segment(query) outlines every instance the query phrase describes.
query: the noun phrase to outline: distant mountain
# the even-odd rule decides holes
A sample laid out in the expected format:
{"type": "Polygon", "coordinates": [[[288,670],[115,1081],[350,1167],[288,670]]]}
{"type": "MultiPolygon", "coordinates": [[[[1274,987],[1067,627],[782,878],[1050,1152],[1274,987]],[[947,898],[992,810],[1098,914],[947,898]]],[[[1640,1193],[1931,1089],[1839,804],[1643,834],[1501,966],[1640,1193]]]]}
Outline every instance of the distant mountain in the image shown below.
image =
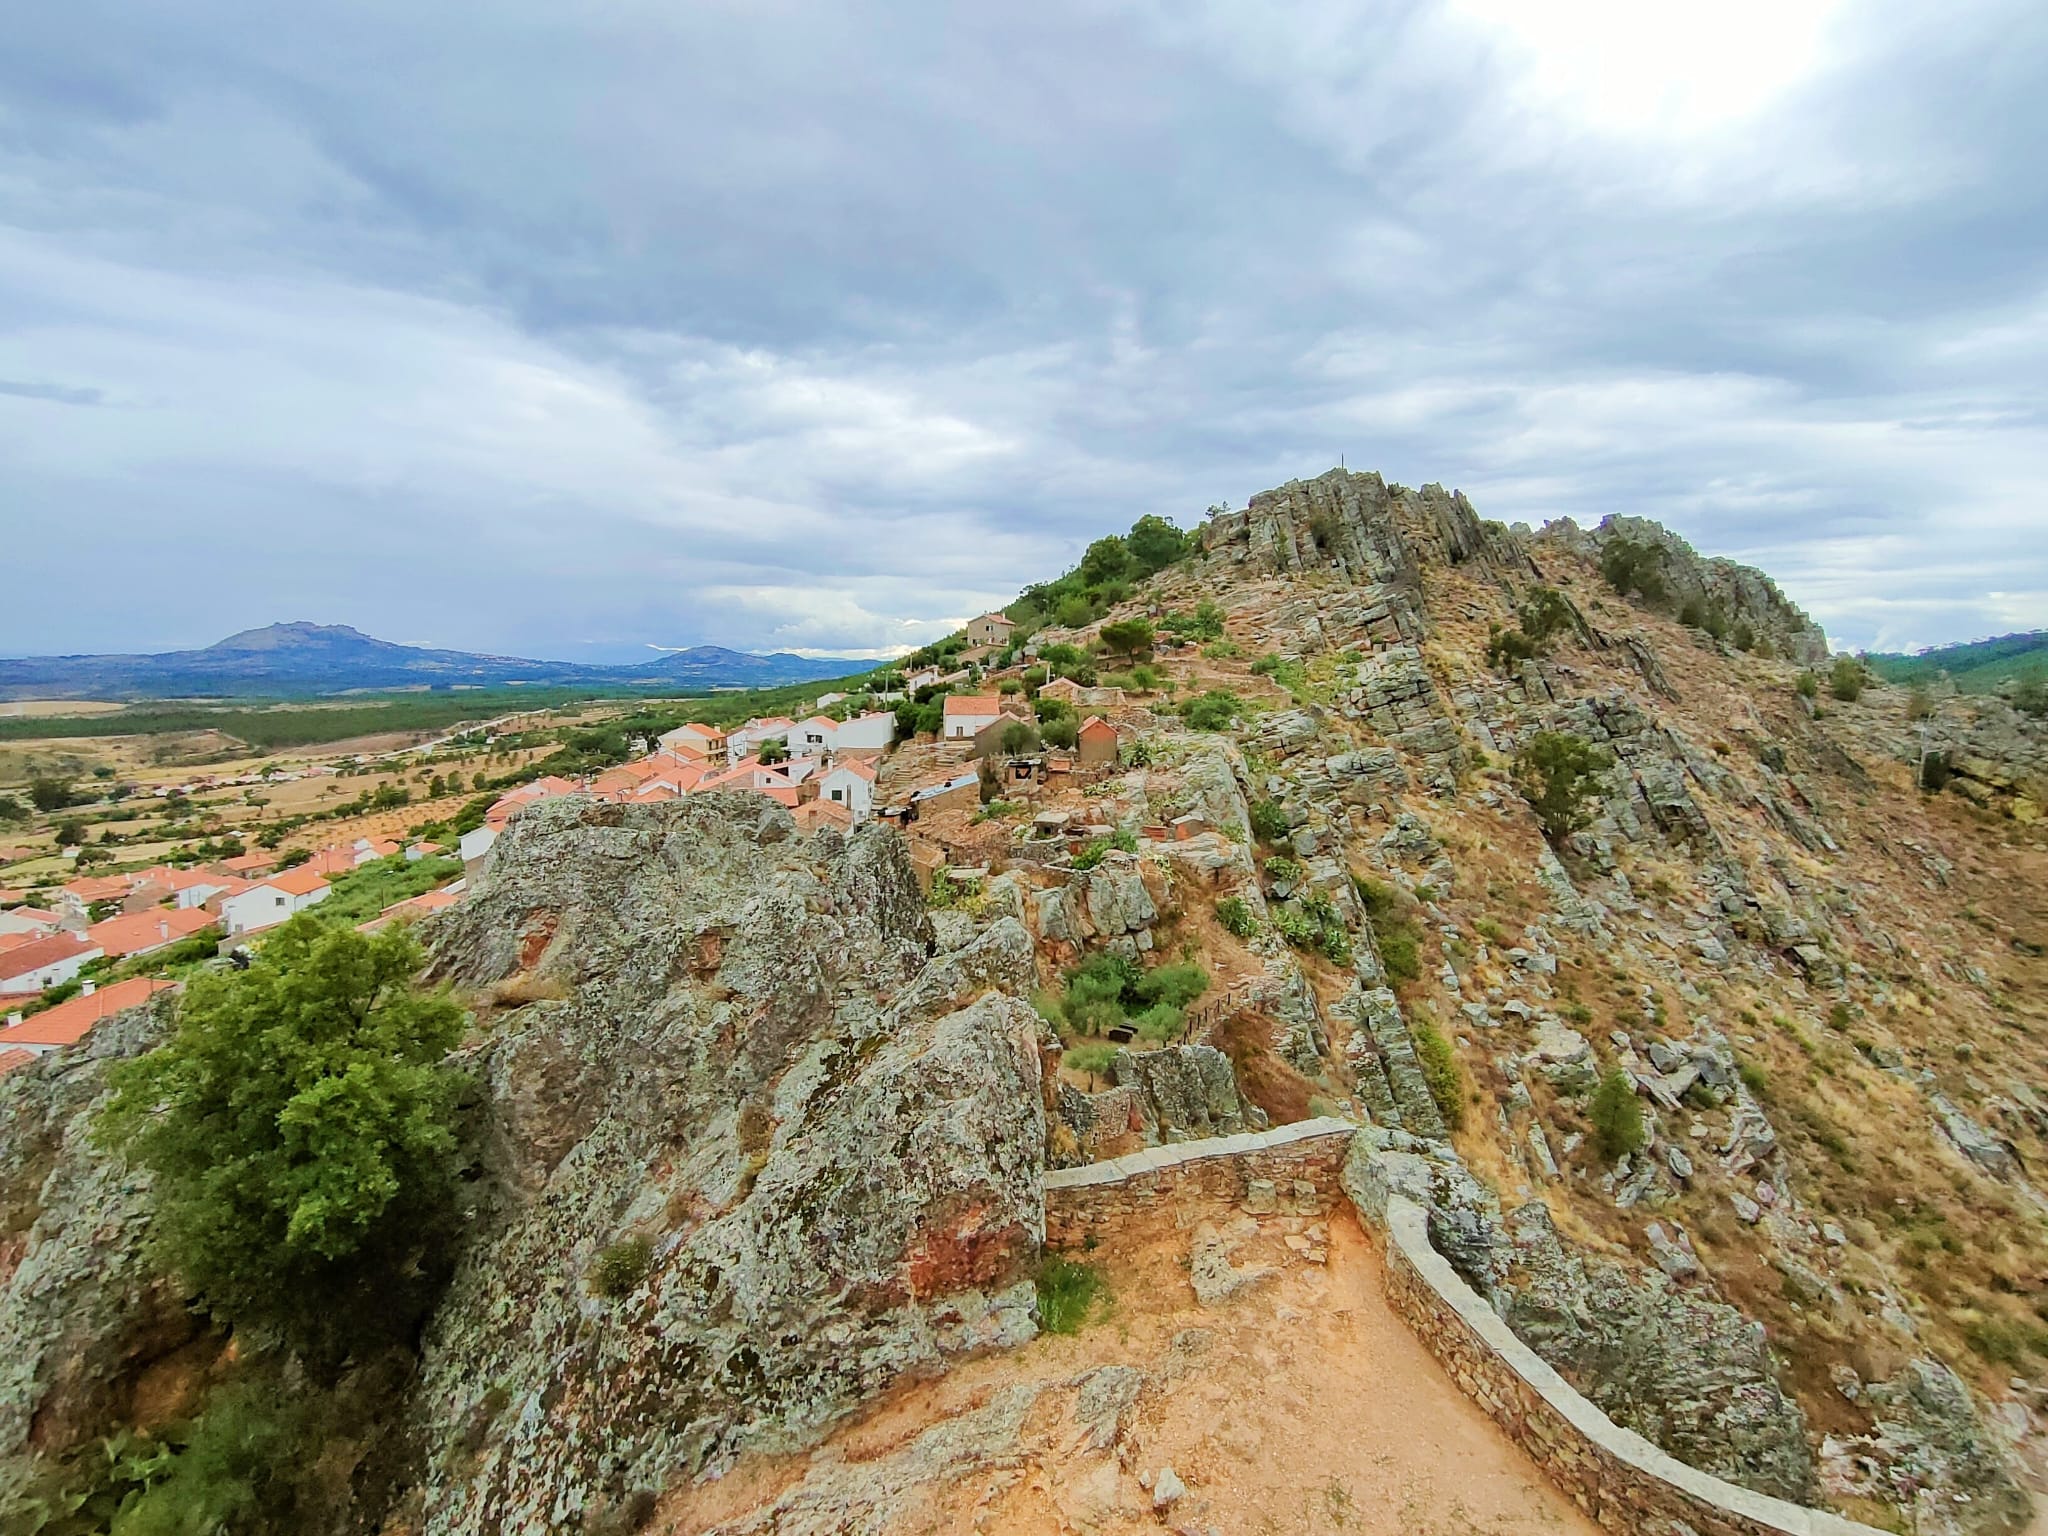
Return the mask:
{"type": "Polygon", "coordinates": [[[805,658],[786,653],[758,656],[712,645],[670,652],[636,665],[598,665],[545,661],[402,645],[376,639],[347,626],[294,622],[243,631],[202,649],[153,654],[65,656],[0,660],[0,699],[41,698],[161,699],[200,696],[298,696],[417,687],[536,685],[671,690],[732,686],[760,687],[841,677],[870,670],[874,663],[846,658],[805,658]]]}
{"type": "Polygon", "coordinates": [[[2036,630],[1932,648],[1913,653],[1874,653],[1865,658],[1873,670],[1890,682],[1910,684],[1947,674],[1962,692],[1989,693],[2008,681],[2030,676],[2048,677],[2048,630],[2036,630]]]}

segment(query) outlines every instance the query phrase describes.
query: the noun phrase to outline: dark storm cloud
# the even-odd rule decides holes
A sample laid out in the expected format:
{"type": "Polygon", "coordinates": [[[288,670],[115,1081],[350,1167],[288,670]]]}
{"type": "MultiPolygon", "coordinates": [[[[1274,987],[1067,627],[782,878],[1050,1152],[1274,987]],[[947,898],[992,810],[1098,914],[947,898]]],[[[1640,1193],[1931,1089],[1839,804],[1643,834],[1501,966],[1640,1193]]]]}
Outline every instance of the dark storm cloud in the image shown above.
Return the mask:
{"type": "Polygon", "coordinates": [[[1843,640],[1904,645],[2044,622],[2048,184],[2037,173],[2048,21],[2020,2],[1922,21],[1871,5],[1739,0],[1709,32],[1657,37],[1585,0],[1534,31],[1497,0],[1410,6],[1060,3],[1026,8],[753,4],[352,8],[326,15],[221,4],[155,11],[84,3],[32,12],[0,51],[0,376],[0,460],[10,587],[67,591],[83,526],[109,551],[86,600],[9,606],[0,652],[193,644],[270,616],[339,620],[407,639],[528,653],[645,655],[650,642],[862,650],[914,642],[1068,562],[1087,539],[1154,510],[1180,518],[1337,461],[1461,486],[1503,520],[1640,512],[1774,573],[1843,640]]]}

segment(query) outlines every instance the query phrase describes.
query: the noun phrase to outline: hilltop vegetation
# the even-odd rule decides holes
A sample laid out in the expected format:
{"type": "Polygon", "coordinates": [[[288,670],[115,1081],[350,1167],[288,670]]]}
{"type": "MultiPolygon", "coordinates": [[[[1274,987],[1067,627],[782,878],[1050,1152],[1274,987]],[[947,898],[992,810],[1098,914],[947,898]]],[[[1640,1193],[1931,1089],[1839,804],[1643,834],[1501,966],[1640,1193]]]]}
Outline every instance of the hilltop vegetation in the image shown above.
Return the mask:
{"type": "Polygon", "coordinates": [[[2009,684],[2032,680],[2048,684],[2048,629],[2004,635],[1984,640],[1934,647],[1911,653],[1869,653],[1863,660],[1874,673],[1890,682],[1904,684],[1928,683],[1945,676],[1963,693],[1992,693],[2009,684]]]}

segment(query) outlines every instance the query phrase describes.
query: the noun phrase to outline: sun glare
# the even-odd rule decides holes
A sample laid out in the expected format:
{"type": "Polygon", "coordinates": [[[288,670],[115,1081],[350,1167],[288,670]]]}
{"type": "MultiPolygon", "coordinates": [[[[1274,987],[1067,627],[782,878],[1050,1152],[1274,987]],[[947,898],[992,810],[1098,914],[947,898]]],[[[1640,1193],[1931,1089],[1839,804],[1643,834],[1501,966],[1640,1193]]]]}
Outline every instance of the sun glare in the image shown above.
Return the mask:
{"type": "Polygon", "coordinates": [[[1579,118],[1590,126],[1614,133],[1656,132],[1682,137],[1704,134],[1755,114],[1820,69],[1832,24],[1848,0],[1722,0],[1712,5],[1651,0],[1449,0],[1451,14],[1483,32],[1522,69],[1522,85],[1533,104],[1579,118]]]}

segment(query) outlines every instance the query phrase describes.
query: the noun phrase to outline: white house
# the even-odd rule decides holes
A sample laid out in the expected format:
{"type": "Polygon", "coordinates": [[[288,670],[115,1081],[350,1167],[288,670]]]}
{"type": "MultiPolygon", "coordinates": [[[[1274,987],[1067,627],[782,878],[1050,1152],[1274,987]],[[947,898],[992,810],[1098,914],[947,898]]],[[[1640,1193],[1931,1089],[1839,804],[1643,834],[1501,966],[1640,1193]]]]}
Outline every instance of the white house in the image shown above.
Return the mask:
{"type": "Polygon", "coordinates": [[[0,911],[0,935],[24,933],[31,934],[46,934],[54,932],[61,926],[58,914],[50,911],[25,906],[0,911]]]}
{"type": "Polygon", "coordinates": [[[872,814],[877,769],[872,763],[860,759],[844,758],[819,778],[819,800],[843,805],[850,811],[856,824],[866,821],[872,814]]]}
{"type": "Polygon", "coordinates": [[[459,843],[459,854],[466,867],[472,867],[488,853],[498,837],[498,829],[485,824],[462,834],[459,843]]]}
{"type": "Polygon", "coordinates": [[[832,745],[835,751],[880,751],[888,748],[895,738],[896,722],[893,712],[877,711],[858,716],[839,724],[834,734],[832,745]]]}
{"type": "Polygon", "coordinates": [[[821,713],[832,705],[845,699],[849,696],[843,692],[827,692],[819,696],[814,702],[814,710],[821,713]]]}
{"type": "Polygon", "coordinates": [[[996,722],[1005,712],[999,695],[955,695],[946,695],[944,700],[942,738],[948,740],[970,740],[987,726],[996,722]]]}
{"type": "Polygon", "coordinates": [[[795,723],[784,717],[755,718],[728,734],[729,761],[736,763],[756,754],[764,741],[775,740],[787,743],[795,723]]]}
{"type": "Polygon", "coordinates": [[[296,868],[270,878],[222,901],[220,912],[222,922],[228,934],[235,935],[258,931],[278,924],[325,899],[331,889],[326,879],[310,869],[296,868]]]}
{"type": "Polygon", "coordinates": [[[86,963],[103,955],[103,948],[73,933],[57,933],[0,951],[0,994],[34,994],[72,980],[86,963]]]}
{"type": "Polygon", "coordinates": [[[905,690],[913,694],[920,688],[936,684],[941,676],[940,669],[935,666],[928,666],[905,675],[905,690]]]}
{"type": "Polygon", "coordinates": [[[787,736],[788,753],[792,759],[823,756],[834,748],[838,723],[822,715],[816,715],[793,726],[787,736]]]}

